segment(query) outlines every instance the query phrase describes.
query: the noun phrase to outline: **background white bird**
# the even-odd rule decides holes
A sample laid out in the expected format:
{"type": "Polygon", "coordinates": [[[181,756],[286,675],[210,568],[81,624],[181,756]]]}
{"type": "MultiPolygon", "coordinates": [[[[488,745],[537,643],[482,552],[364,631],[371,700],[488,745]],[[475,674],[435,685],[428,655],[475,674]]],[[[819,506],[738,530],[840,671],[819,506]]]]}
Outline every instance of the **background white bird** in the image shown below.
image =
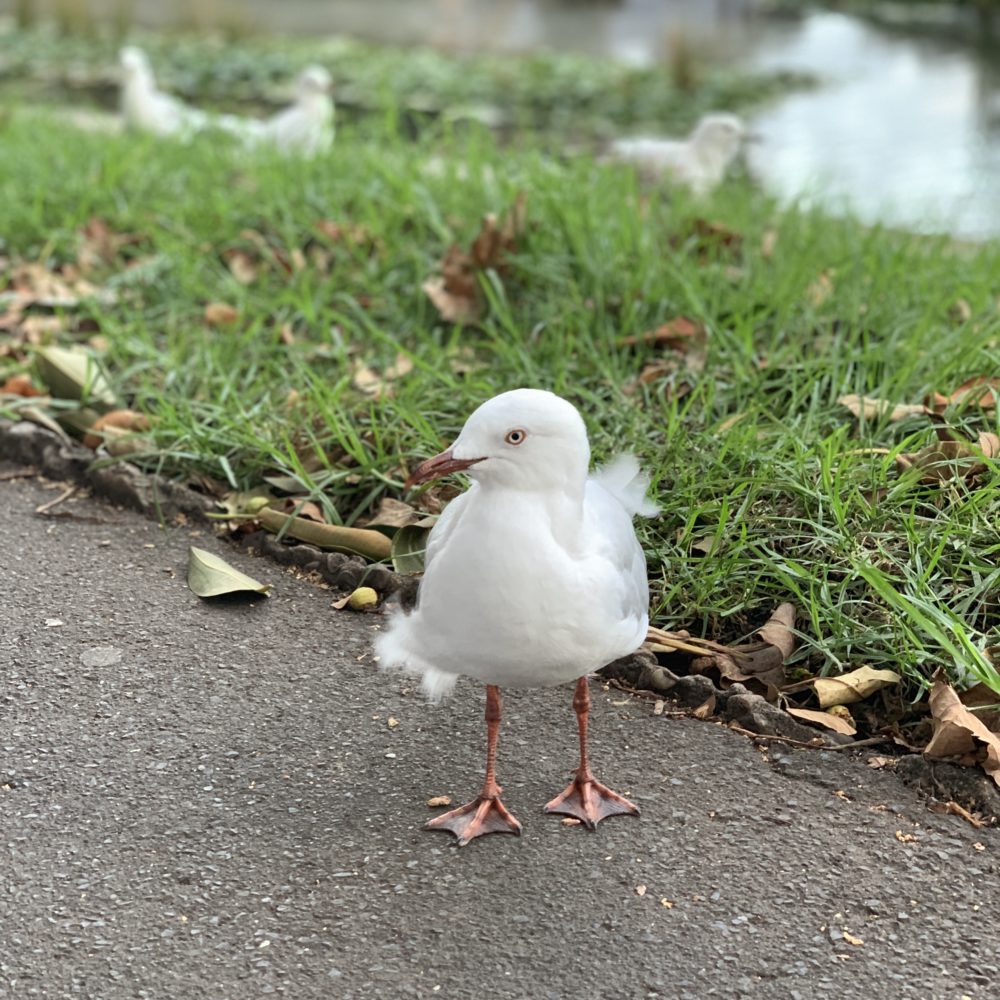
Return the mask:
{"type": "Polygon", "coordinates": [[[625,138],[614,141],[609,148],[609,156],[613,159],[634,164],[646,180],[654,181],[665,179],[684,184],[697,194],[706,194],[720,184],[728,169],[739,153],[748,133],[741,119],[731,114],[715,113],[704,116],[687,138],[681,140],[646,137],[625,138]]]}
{"type": "Polygon", "coordinates": [[[520,833],[520,824],[502,805],[494,768],[500,713],[499,686],[547,686],[578,680],[573,703],[580,729],[580,763],[570,787],[546,805],[546,810],[575,816],[591,829],[606,816],[639,812],[635,806],[593,779],[587,759],[588,673],[635,650],[645,638],[648,622],[648,588],[645,559],[631,523],[633,514],[654,515],[657,508],[644,498],[648,482],[633,456],[622,456],[605,469],[589,477],[589,445],[584,422],[573,405],[550,392],[520,388],[487,400],[469,418],[452,448],[418,466],[410,478],[409,485],[465,470],[474,485],[449,505],[429,536],[417,607],[409,615],[397,614],[375,643],[381,666],[405,668],[423,675],[423,690],[435,701],[451,690],[460,673],[487,683],[488,744],[486,781],[478,798],[429,822],[428,827],[455,833],[461,846],[478,835],[494,832],[520,833]]]}
{"type": "Polygon", "coordinates": [[[189,138],[209,125],[210,119],[207,114],[158,89],[150,63],[144,51],[136,46],[125,46],[120,53],[120,63],[122,71],[121,108],[125,124],[129,128],[163,137],[189,138]]]}
{"type": "Polygon", "coordinates": [[[312,156],[326,152],[332,144],[334,136],[334,103],[330,94],[332,82],[329,72],[323,67],[310,64],[297,77],[295,101],[289,106],[265,121],[229,115],[220,116],[217,122],[218,126],[252,147],[269,145],[288,155],[312,156]]]}

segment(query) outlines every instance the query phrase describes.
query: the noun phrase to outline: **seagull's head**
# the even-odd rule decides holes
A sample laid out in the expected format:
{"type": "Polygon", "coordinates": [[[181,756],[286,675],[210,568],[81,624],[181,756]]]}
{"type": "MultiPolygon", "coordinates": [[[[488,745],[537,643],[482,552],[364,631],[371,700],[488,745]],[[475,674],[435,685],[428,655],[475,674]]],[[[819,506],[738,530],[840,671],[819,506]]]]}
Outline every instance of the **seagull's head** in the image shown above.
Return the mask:
{"type": "Polygon", "coordinates": [[[503,393],[484,402],[469,417],[454,444],[444,452],[424,462],[414,470],[407,482],[407,487],[455,472],[464,471],[484,486],[495,485],[507,488],[530,490],[559,489],[582,490],[588,472],[590,452],[586,428],[578,411],[571,403],[548,391],[523,388],[503,393]]]}
{"type": "Polygon", "coordinates": [[[738,116],[726,113],[714,113],[703,116],[691,134],[690,141],[700,152],[720,159],[727,163],[736,156],[747,133],[746,126],[738,116]]]}
{"type": "Polygon", "coordinates": [[[134,78],[150,73],[150,66],[147,56],[141,48],[134,46],[125,46],[120,50],[119,57],[121,66],[126,78],[134,78]]]}
{"type": "Polygon", "coordinates": [[[314,64],[302,70],[297,79],[297,92],[300,98],[329,94],[332,88],[332,79],[330,73],[324,67],[314,64]]]}

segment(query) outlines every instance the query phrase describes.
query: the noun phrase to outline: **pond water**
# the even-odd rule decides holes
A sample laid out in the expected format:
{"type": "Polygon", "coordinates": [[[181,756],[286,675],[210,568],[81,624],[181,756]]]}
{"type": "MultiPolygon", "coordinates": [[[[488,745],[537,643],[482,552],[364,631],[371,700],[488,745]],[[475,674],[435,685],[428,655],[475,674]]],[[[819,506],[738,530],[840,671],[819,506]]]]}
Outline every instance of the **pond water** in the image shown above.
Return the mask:
{"type": "Polygon", "coordinates": [[[786,198],[797,197],[835,207],[849,207],[864,219],[926,231],[946,231],[967,239],[1000,235],[1000,60],[945,42],[890,34],[840,14],[816,14],[795,25],[773,26],[770,37],[753,45],[746,62],[756,68],[788,68],[808,70],[821,78],[816,90],[794,94],[766,108],[753,122],[762,139],[749,150],[750,167],[768,188],[786,198]]]}
{"type": "MultiPolygon", "coordinates": [[[[790,68],[815,74],[821,82],[815,89],[790,95],[761,110],[752,124],[762,138],[747,153],[751,169],[765,187],[780,196],[854,211],[865,220],[971,238],[1000,236],[1000,56],[938,38],[883,31],[859,19],[835,13],[815,13],[792,21],[761,16],[756,0],[339,0],[127,0],[138,22],[156,26],[238,23],[259,30],[350,34],[401,44],[425,44],[456,51],[523,51],[535,48],[574,50],[645,64],[666,60],[680,35],[693,51],[750,70],[790,68]]],[[[88,0],[95,16],[111,16],[124,0],[88,0]]],[[[13,8],[14,0],[0,0],[0,10],[13,8]]]]}

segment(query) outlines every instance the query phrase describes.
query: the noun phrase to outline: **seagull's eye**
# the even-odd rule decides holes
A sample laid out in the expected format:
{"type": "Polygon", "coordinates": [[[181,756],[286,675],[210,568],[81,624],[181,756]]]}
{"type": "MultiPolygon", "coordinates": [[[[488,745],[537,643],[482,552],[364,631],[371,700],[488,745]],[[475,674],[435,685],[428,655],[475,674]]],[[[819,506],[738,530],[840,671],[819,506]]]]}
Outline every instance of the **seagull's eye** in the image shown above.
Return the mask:
{"type": "Polygon", "coordinates": [[[509,430],[505,436],[505,443],[516,446],[521,444],[526,439],[527,433],[522,429],[516,428],[516,429],[509,430]]]}

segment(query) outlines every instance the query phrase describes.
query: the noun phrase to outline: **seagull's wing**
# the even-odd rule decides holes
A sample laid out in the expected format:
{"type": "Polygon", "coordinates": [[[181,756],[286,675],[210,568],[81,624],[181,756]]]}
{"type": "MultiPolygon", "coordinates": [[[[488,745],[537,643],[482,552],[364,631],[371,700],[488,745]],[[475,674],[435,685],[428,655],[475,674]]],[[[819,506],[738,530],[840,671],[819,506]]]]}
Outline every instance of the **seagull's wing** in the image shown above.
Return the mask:
{"type": "Polygon", "coordinates": [[[465,493],[454,499],[446,506],[428,537],[425,551],[424,564],[425,573],[435,557],[444,547],[459,521],[471,497],[478,488],[478,484],[473,483],[469,490],[465,493]]]}
{"type": "Polygon", "coordinates": [[[674,168],[683,157],[688,144],[675,140],[667,140],[648,137],[636,137],[616,140],[611,147],[611,155],[617,159],[657,171],[674,168]]]}
{"type": "Polygon", "coordinates": [[[587,534],[596,548],[596,554],[610,564],[615,575],[621,611],[626,622],[633,621],[644,632],[648,613],[649,593],[645,557],[632,525],[632,518],[636,513],[651,517],[659,509],[644,496],[650,480],[639,468],[638,462],[633,455],[621,455],[588,479],[585,497],[585,521],[587,534]]]}

